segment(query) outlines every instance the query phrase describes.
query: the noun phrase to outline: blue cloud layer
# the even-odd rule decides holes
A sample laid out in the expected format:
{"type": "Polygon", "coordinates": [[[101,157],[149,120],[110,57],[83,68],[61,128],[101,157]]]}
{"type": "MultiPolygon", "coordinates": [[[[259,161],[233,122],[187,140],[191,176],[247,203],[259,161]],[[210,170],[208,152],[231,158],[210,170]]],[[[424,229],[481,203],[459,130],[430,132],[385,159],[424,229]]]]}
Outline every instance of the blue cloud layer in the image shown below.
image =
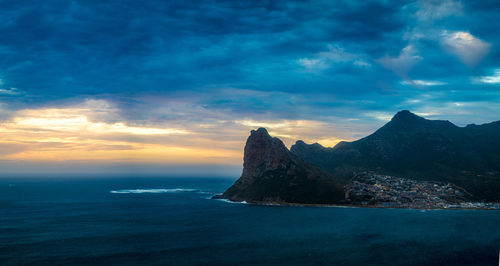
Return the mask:
{"type": "MultiPolygon", "coordinates": [[[[440,1],[266,1],[122,1],[115,3],[104,1],[9,1],[0,3],[0,101],[6,109],[19,109],[42,105],[62,105],[85,98],[103,98],[114,102],[122,108],[125,117],[131,120],[143,120],[147,114],[138,98],[145,96],[177,98],[213,111],[231,112],[240,116],[267,115],[273,118],[319,119],[328,120],[329,115],[361,119],[371,112],[394,112],[400,109],[412,109],[441,118],[453,117],[464,124],[475,117],[481,122],[495,118],[499,111],[500,90],[498,83],[485,83],[479,78],[495,75],[500,63],[500,24],[493,23],[500,13],[500,5],[495,1],[449,1],[440,1]]],[[[154,119],[169,119],[168,113],[154,119]]]]}

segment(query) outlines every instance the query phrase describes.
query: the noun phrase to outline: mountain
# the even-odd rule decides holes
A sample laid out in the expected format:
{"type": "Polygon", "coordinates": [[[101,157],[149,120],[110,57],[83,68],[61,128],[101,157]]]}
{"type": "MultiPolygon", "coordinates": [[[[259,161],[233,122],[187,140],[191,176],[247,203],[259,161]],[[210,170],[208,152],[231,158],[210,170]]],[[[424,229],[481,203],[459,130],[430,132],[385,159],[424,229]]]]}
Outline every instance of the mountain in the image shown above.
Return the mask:
{"type": "Polygon", "coordinates": [[[269,135],[266,129],[260,127],[257,131],[253,130],[247,140],[244,152],[244,167],[242,175],[228,190],[218,197],[236,201],[243,201],[261,203],[296,203],[319,204],[333,204],[341,202],[344,198],[343,180],[336,178],[331,174],[307,162],[290,152],[280,140],[269,135]]]}
{"type": "Polygon", "coordinates": [[[467,190],[479,200],[496,201],[500,200],[500,121],[481,125],[469,125],[465,127],[459,127],[448,121],[425,119],[405,110],[397,113],[389,122],[372,134],[359,140],[351,142],[341,142],[332,148],[325,148],[318,144],[309,145],[299,140],[291,148],[291,153],[314,165],[318,166],[337,177],[348,179],[356,172],[365,171],[373,171],[377,173],[431,181],[451,182],[467,190]]]}
{"type": "MultiPolygon", "coordinates": [[[[440,195],[445,187],[449,196],[461,193],[472,200],[500,201],[500,121],[481,125],[469,125],[465,127],[459,127],[448,121],[425,119],[405,110],[399,112],[386,124],[371,135],[353,142],[341,142],[331,149],[317,144],[308,144],[299,140],[288,150],[278,138],[272,138],[264,128],[252,131],[246,143],[244,154],[244,167],[242,175],[228,190],[218,197],[232,200],[264,203],[344,204],[348,201],[347,196],[348,187],[358,189],[354,194],[368,195],[360,181],[360,177],[376,182],[384,182],[396,192],[400,188],[415,186],[416,190],[426,187],[418,197],[427,197],[431,194],[440,195]],[[399,180],[400,184],[410,184],[402,186],[395,184],[393,180],[399,180]]],[[[407,191],[400,191],[402,196],[414,193],[411,189],[407,191]]],[[[385,196],[377,192],[374,197],[385,196]]],[[[372,191],[378,191],[375,186],[372,191]]]]}

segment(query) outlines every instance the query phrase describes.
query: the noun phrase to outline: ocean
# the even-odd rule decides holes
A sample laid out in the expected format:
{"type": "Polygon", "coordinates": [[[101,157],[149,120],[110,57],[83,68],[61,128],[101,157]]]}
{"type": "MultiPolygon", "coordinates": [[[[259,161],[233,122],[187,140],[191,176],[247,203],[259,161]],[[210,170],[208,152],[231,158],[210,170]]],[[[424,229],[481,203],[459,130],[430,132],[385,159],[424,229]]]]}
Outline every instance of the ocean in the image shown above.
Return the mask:
{"type": "Polygon", "coordinates": [[[266,206],[211,200],[210,196],[222,192],[236,180],[225,178],[148,178],[144,177],[126,178],[48,178],[0,178],[0,265],[268,265],[498,265],[500,242],[500,211],[472,210],[426,210],[361,208],[266,206]]]}

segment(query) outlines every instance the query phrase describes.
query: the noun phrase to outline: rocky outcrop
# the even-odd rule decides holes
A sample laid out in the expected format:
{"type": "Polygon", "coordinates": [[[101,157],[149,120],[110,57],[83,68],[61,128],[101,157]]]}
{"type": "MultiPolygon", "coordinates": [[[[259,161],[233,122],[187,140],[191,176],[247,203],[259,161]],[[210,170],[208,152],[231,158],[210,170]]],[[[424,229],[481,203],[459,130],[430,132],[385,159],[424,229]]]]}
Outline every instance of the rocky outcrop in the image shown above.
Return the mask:
{"type": "Polygon", "coordinates": [[[251,134],[247,140],[244,153],[244,166],[242,176],[228,190],[218,197],[229,199],[233,201],[243,201],[261,203],[289,203],[312,204],[333,204],[341,202],[344,198],[343,182],[332,175],[316,166],[311,165],[293,154],[288,150],[281,140],[271,137],[265,128],[260,128],[257,130],[252,130],[251,134]]]}

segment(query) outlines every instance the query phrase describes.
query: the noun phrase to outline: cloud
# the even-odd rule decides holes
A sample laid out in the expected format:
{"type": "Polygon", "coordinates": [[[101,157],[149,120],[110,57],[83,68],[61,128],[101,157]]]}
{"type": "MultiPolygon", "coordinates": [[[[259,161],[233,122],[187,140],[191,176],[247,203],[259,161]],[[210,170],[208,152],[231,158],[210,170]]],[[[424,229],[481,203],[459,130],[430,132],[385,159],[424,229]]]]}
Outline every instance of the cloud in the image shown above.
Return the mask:
{"type": "MultiPolygon", "coordinates": [[[[149,103],[149,109],[143,110],[150,119],[149,123],[142,119],[138,123],[127,120],[120,115],[123,111],[118,109],[110,102],[103,100],[87,100],[81,103],[67,103],[62,106],[45,107],[17,110],[7,119],[0,124],[0,147],[5,147],[6,152],[0,154],[0,159],[26,161],[93,161],[100,160],[110,162],[192,163],[241,164],[241,150],[249,131],[258,127],[267,127],[273,135],[279,137],[289,146],[299,139],[309,142],[318,142],[324,145],[333,145],[338,141],[351,139],[351,134],[359,130],[341,128],[352,122],[330,123],[318,120],[290,119],[271,119],[264,113],[256,113],[238,114],[238,110],[229,109],[223,106],[214,106],[210,108],[200,107],[201,103],[196,103],[196,99],[191,98],[176,103],[169,99],[161,101],[157,98],[149,103]]],[[[247,97],[253,93],[247,90],[237,91],[232,94],[247,97]]],[[[269,93],[262,93],[261,97],[268,98],[269,93]]]]}
{"type": "Polygon", "coordinates": [[[435,86],[446,85],[447,83],[445,82],[433,80],[405,80],[401,82],[403,85],[407,85],[428,86],[435,86]]]}
{"type": "MultiPolygon", "coordinates": [[[[3,142],[13,141],[30,148],[22,154],[32,159],[47,156],[60,159],[80,157],[92,158],[91,150],[100,149],[99,157],[108,160],[131,158],[138,160],[179,160],[165,153],[175,147],[190,151],[194,159],[209,162],[227,161],[241,166],[241,151],[251,126],[236,123],[245,120],[274,125],[289,121],[290,133],[285,127],[272,129],[276,134],[294,136],[314,141],[329,139],[353,139],[365,136],[387,121],[363,116],[367,112],[379,112],[378,118],[389,117],[402,108],[429,112],[424,107],[439,107],[445,102],[468,102],[476,98],[475,105],[483,108],[457,119],[469,122],[486,121],[498,114],[499,95],[483,84],[496,84],[496,75],[487,71],[496,68],[499,54],[492,50],[499,45],[499,23],[492,23],[498,15],[495,1],[318,1],[313,4],[302,1],[181,1],[147,2],[127,1],[127,5],[86,1],[32,2],[14,1],[0,12],[6,22],[1,26],[0,75],[4,84],[0,86],[0,117],[2,129],[14,131],[0,133],[3,142]],[[457,47],[451,31],[465,31],[490,44],[491,52],[474,71],[477,82],[469,82],[470,69],[455,59],[457,47]],[[298,121],[324,122],[310,125],[316,133],[294,124],[298,121]],[[411,86],[432,86],[432,90],[415,90],[411,86]],[[196,149],[212,150],[212,159],[209,152],[197,154],[196,149]],[[432,94],[433,98],[418,97],[423,93],[432,94]],[[177,134],[175,130],[185,130],[190,134],[177,134]],[[23,89],[18,95],[11,87],[23,89]],[[451,45],[446,45],[445,38],[453,41],[451,45]],[[447,37],[441,34],[448,28],[447,37]],[[86,97],[95,99],[82,102],[86,97]]],[[[477,45],[465,45],[465,52],[474,51],[477,45]]],[[[460,108],[474,110],[467,105],[460,108]]]]}
{"type": "MultiPolygon", "coordinates": [[[[11,95],[15,95],[20,94],[20,91],[16,88],[12,88],[8,89],[0,89],[0,94],[11,95]]],[[[0,85],[2,84],[0,80],[0,85]]]]}
{"type": "Polygon", "coordinates": [[[328,67],[324,60],[319,59],[315,58],[310,59],[308,58],[302,58],[298,60],[298,63],[304,67],[309,70],[320,69],[324,69],[328,67]]]}
{"type": "Polygon", "coordinates": [[[443,31],[441,35],[441,42],[443,46],[449,53],[453,54],[459,58],[462,62],[471,67],[476,66],[490,50],[491,44],[488,43],[474,36],[468,32],[462,31],[457,31],[453,32],[447,31],[443,31]]]}
{"type": "Polygon", "coordinates": [[[329,44],[328,47],[328,51],[320,52],[316,54],[311,58],[302,58],[298,60],[299,65],[304,67],[309,70],[318,70],[327,68],[340,63],[349,63],[354,65],[358,67],[369,67],[372,65],[366,61],[363,56],[356,54],[348,52],[342,47],[329,44]]]}
{"type": "Polygon", "coordinates": [[[407,75],[409,70],[417,63],[423,59],[418,53],[417,49],[416,49],[411,45],[409,45],[404,48],[400,52],[399,56],[395,57],[390,57],[392,56],[387,55],[377,60],[380,64],[386,68],[391,70],[396,74],[406,79],[408,78],[407,75]]]}
{"type": "Polygon", "coordinates": [[[478,77],[473,79],[475,82],[489,84],[500,84],[500,69],[495,69],[493,75],[487,76],[478,77]]]}
{"type": "Polygon", "coordinates": [[[391,119],[394,115],[393,113],[385,112],[381,112],[375,111],[377,112],[370,112],[363,114],[368,117],[373,118],[380,121],[387,122],[391,120],[391,119]]]}
{"type": "Polygon", "coordinates": [[[459,15],[463,13],[463,6],[460,1],[446,0],[422,0],[418,2],[419,6],[419,9],[416,14],[419,19],[424,20],[435,20],[454,15],[459,15]]]}
{"type": "Polygon", "coordinates": [[[371,67],[371,64],[361,59],[358,59],[353,62],[353,63],[355,66],[362,67],[371,67]]]}
{"type": "Polygon", "coordinates": [[[10,160],[104,160],[161,161],[165,160],[173,162],[187,161],[191,158],[199,161],[208,160],[209,155],[235,155],[232,151],[221,149],[196,149],[184,146],[180,142],[172,141],[165,143],[161,143],[161,138],[189,135],[193,133],[183,128],[175,128],[162,125],[131,125],[125,121],[111,122],[105,120],[110,118],[118,119],[119,115],[114,113],[117,109],[105,101],[99,100],[89,100],[79,104],[61,107],[26,109],[14,111],[11,116],[0,124],[0,147],[4,147],[7,151],[0,154],[0,158],[10,160]],[[104,120],[91,120],[103,117],[104,120]],[[160,138],[156,141],[147,138],[160,138]]]}
{"type": "Polygon", "coordinates": [[[175,128],[161,128],[142,126],[131,126],[123,122],[110,123],[105,121],[92,121],[91,118],[113,116],[107,112],[114,109],[102,109],[96,108],[89,109],[88,106],[94,106],[98,103],[103,106],[102,101],[94,101],[90,100],[79,106],[60,108],[27,109],[16,112],[9,122],[5,122],[3,130],[25,130],[41,132],[60,132],[86,134],[98,134],[119,133],[135,135],[156,135],[179,134],[190,134],[187,130],[175,128]]]}
{"type": "Polygon", "coordinates": [[[8,143],[10,142],[2,143],[0,141],[0,158],[3,156],[20,152],[27,149],[28,147],[25,145],[14,143],[8,143]]]}
{"type": "Polygon", "coordinates": [[[328,44],[328,51],[318,53],[316,56],[323,59],[328,60],[332,62],[346,62],[351,61],[358,57],[357,55],[347,52],[344,48],[339,46],[335,46],[330,44],[329,46],[328,44]]]}
{"type": "MultiPolygon", "coordinates": [[[[230,135],[235,132],[220,134],[219,120],[211,123],[216,125],[211,130],[199,131],[198,122],[182,118],[183,127],[166,125],[169,123],[178,124],[174,121],[158,121],[154,123],[148,123],[144,120],[135,125],[121,117],[122,112],[107,101],[101,100],[88,100],[82,103],[70,104],[60,107],[15,110],[11,116],[0,124],[0,147],[9,147],[8,152],[0,153],[0,158],[6,160],[33,161],[91,161],[151,163],[189,163],[240,164],[240,146],[244,142],[231,140],[236,137],[230,135]]],[[[169,112],[174,116],[189,116],[194,113],[186,114],[186,102],[183,109],[179,106],[169,112]]],[[[246,130],[242,130],[236,134],[247,134],[246,130]]]]}

